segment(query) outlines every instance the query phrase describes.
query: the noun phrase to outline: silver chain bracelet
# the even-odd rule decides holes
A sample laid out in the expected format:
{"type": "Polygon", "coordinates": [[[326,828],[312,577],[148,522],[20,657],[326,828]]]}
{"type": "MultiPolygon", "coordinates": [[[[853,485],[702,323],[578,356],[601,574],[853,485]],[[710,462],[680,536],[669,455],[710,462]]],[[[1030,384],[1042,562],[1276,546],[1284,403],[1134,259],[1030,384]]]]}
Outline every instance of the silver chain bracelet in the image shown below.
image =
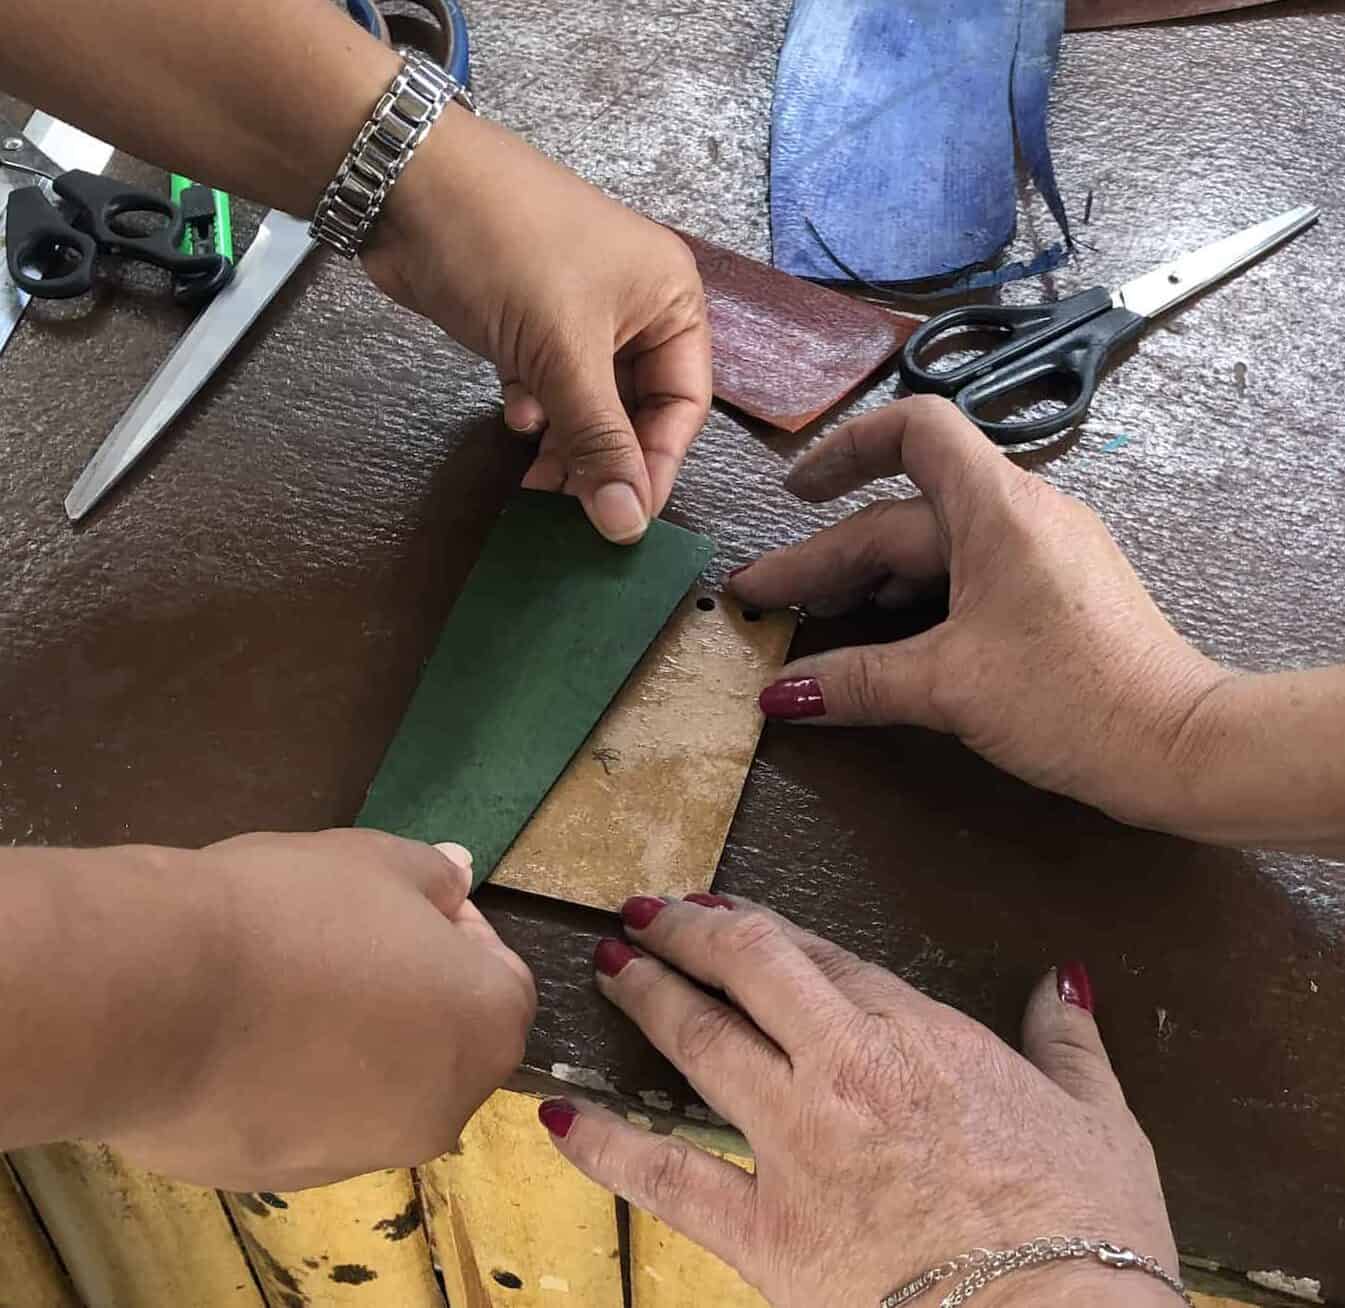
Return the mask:
{"type": "Polygon", "coordinates": [[[1193,1303],[1182,1282],[1165,1270],[1156,1259],[1138,1254],[1134,1250],[1108,1242],[1077,1237],[1052,1236],[1038,1238],[1011,1249],[999,1250],[976,1249],[927,1270],[883,1299],[878,1308],[903,1308],[940,1283],[959,1277],[940,1302],[939,1308],[956,1308],[967,1301],[988,1284],[1009,1273],[1061,1260],[1091,1258],[1113,1270],[1136,1270],[1161,1281],[1188,1305],[1193,1303]]]}
{"type": "Polygon", "coordinates": [[[323,196],[310,226],[310,237],[331,246],[347,258],[353,258],[363,245],[391,189],[450,101],[456,101],[475,114],[477,110],[468,90],[429,59],[414,53],[405,56],[403,68],[379,101],[323,196]]]}

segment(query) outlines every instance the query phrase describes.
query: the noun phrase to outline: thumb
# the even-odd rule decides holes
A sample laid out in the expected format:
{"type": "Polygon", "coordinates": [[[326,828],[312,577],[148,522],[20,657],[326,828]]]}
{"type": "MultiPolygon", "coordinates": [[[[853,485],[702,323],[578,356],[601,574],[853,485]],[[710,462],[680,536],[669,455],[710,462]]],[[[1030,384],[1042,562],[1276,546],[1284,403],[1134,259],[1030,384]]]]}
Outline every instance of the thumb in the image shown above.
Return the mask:
{"type": "Polygon", "coordinates": [[[617,544],[633,544],[645,535],[651,514],[652,494],[646,461],[618,391],[611,346],[593,345],[581,359],[573,358],[553,370],[554,382],[536,393],[550,424],[547,445],[564,470],[564,489],[579,498],[590,520],[603,536],[617,544]]]}
{"type": "Polygon", "coordinates": [[[1030,1062],[1076,1100],[1098,1107],[1124,1106],[1124,1097],[1107,1055],[1093,1015],[1093,994],[1088,974],[1081,963],[1073,962],[1060,965],[1040,980],[1028,1002],[1023,1024],[1023,1051],[1030,1062]]]}
{"type": "Polygon", "coordinates": [[[804,720],[821,725],[914,725],[947,732],[949,725],[934,703],[933,684],[942,640],[940,627],[893,644],[844,648],[797,661],[782,669],[781,677],[760,694],[760,708],[769,719],[804,720]]]}
{"type": "Polygon", "coordinates": [[[425,896],[441,914],[451,919],[460,911],[471,890],[473,882],[473,855],[463,846],[453,842],[442,842],[427,848],[424,872],[420,878],[420,888],[425,896]]]}

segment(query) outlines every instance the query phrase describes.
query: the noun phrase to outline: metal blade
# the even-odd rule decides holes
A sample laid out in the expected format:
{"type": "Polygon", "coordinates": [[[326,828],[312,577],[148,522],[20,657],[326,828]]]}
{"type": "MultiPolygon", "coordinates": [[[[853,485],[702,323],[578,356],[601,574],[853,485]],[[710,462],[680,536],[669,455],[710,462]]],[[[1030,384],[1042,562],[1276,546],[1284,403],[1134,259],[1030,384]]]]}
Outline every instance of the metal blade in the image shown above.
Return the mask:
{"type": "Polygon", "coordinates": [[[94,456],[64,501],[70,520],[78,521],[113,487],[201,389],[316,244],[309,237],[307,223],[273,210],[267,215],[230,283],[194,321],[94,456]]]}
{"type": "Polygon", "coordinates": [[[1114,294],[1114,303],[1142,316],[1152,318],[1239,270],[1316,222],[1321,210],[1313,206],[1301,206],[1165,264],[1125,284],[1114,294]]]}
{"type": "Polygon", "coordinates": [[[114,148],[74,127],[38,110],[32,115],[24,129],[24,136],[58,166],[56,171],[81,170],[101,175],[114,153],[114,148]]]}

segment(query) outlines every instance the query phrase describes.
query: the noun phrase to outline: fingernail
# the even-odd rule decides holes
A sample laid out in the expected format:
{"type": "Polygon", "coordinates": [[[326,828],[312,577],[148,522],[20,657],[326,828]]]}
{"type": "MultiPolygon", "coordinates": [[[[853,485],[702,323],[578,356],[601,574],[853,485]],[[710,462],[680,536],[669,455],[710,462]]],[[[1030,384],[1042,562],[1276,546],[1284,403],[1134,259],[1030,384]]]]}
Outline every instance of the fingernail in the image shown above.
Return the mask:
{"type": "Polygon", "coordinates": [[[434,846],[437,850],[451,861],[464,865],[470,869],[474,864],[473,856],[467,848],[454,842],[439,842],[434,846]]]}
{"type": "Polygon", "coordinates": [[[619,912],[625,926],[635,930],[645,930],[666,906],[665,900],[647,896],[637,896],[626,900],[619,912]]]}
{"type": "Polygon", "coordinates": [[[712,909],[724,909],[731,910],[735,907],[729,900],[717,895],[705,893],[694,893],[684,896],[684,901],[712,909]]]}
{"type": "Polygon", "coordinates": [[[595,524],[606,538],[617,544],[633,543],[643,537],[648,527],[648,519],[633,488],[624,482],[613,482],[602,486],[595,492],[592,503],[595,524]]]}
{"type": "Polygon", "coordinates": [[[609,978],[616,978],[626,966],[639,956],[639,953],[623,940],[612,938],[606,938],[601,940],[595,950],[594,961],[595,966],[600,973],[609,978]]]}
{"type": "Polygon", "coordinates": [[[535,419],[523,426],[519,426],[509,421],[507,415],[504,422],[514,434],[529,436],[537,434],[542,428],[544,424],[542,419],[535,419]]]}
{"type": "Polygon", "coordinates": [[[749,569],[754,564],[748,563],[734,568],[727,573],[727,579],[731,580],[749,569]]]}
{"type": "Polygon", "coordinates": [[[1057,969],[1057,981],[1058,995],[1061,1001],[1081,1009],[1091,1014],[1094,1010],[1094,997],[1090,979],[1083,962],[1071,961],[1060,965],[1057,969]]]}
{"type": "Polygon", "coordinates": [[[779,681],[764,689],[759,698],[760,709],[767,717],[788,720],[802,719],[823,716],[826,712],[822,689],[818,681],[812,678],[779,681]]]}
{"type": "Polygon", "coordinates": [[[578,1110],[567,1099],[548,1099],[539,1105],[538,1118],[551,1135],[562,1140],[567,1137],[578,1115],[578,1110]]]}

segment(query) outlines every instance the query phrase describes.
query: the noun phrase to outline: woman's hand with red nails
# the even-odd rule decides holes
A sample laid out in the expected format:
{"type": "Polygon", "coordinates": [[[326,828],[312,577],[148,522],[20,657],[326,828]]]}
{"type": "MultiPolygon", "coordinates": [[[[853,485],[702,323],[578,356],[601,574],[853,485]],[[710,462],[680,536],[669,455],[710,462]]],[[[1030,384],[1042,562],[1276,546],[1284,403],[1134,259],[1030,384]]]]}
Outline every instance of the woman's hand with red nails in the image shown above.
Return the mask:
{"type": "MultiPolygon", "coordinates": [[[[739,1271],[776,1308],[876,1308],[885,1295],[926,1269],[975,1247],[1008,1248],[1040,1236],[1075,1235],[1121,1243],[1177,1272],[1176,1255],[1152,1151],[1126,1105],[1089,1010],[1093,995],[1081,964],[1069,964],[1041,980],[1027,1004],[1021,1056],[967,1016],[936,1003],[894,976],[746,901],[719,898],[729,909],[644,900],[623,915],[636,949],[620,941],[599,947],[599,987],[685,1075],[711,1108],[744,1132],[756,1161],[754,1176],[677,1138],[650,1134],[593,1105],[549,1100],[540,1113],[559,1150],[587,1175],[702,1244],[739,1271]]],[[[1006,1275],[976,1295],[977,1308],[1087,1304],[1102,1308],[1166,1308],[1180,1301],[1162,1282],[1086,1259],[1006,1275]]]]}
{"type": "Polygon", "coordinates": [[[803,606],[820,615],[839,613],[869,597],[886,606],[903,606],[924,593],[949,590],[949,618],[923,634],[892,644],[836,650],[795,662],[762,694],[762,709],[772,717],[826,724],[911,724],[957,734],[971,749],[1033,784],[1072,796],[1137,825],[1182,830],[1185,798],[1199,770],[1198,720],[1211,693],[1234,676],[1196,651],[1169,625],[1098,517],[1090,509],[1013,464],[947,401],[917,396],[863,417],[837,430],[806,454],[789,477],[788,486],[808,501],[829,500],[874,479],[905,472],[922,493],[919,497],[874,504],[800,545],[769,554],[731,578],[730,587],[743,601],[759,607],[803,606]]]}

